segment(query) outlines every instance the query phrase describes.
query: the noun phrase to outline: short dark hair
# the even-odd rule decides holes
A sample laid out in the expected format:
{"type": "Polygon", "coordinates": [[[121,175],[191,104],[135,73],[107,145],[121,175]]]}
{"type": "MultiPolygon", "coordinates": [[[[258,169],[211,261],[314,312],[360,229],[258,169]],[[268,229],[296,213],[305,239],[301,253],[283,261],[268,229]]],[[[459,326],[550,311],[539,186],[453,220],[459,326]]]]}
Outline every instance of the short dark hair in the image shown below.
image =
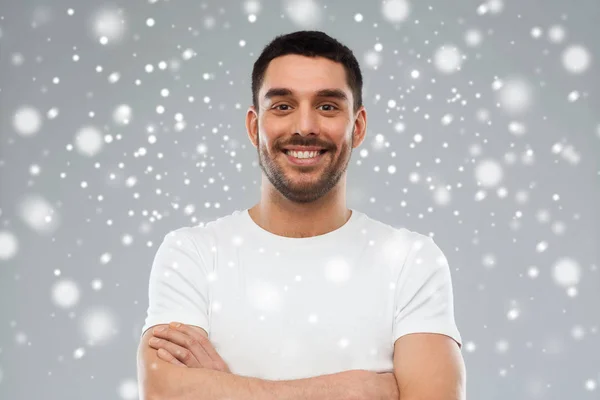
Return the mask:
{"type": "Polygon", "coordinates": [[[362,105],[362,88],[363,82],[359,64],[352,51],[340,42],[321,31],[299,31],[278,36],[266,46],[254,64],[252,72],[252,102],[258,113],[258,93],[263,83],[265,73],[270,62],[277,57],[292,54],[314,57],[324,57],[342,64],[346,72],[346,78],[348,85],[352,91],[354,100],[353,106],[355,114],[362,105]]]}

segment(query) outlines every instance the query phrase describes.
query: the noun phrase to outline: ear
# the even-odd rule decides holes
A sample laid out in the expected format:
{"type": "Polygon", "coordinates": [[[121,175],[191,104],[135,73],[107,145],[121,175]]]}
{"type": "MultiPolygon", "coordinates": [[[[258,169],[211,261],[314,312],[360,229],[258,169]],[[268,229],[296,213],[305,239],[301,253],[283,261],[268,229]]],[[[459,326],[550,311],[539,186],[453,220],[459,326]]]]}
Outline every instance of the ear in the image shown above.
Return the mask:
{"type": "Polygon", "coordinates": [[[367,113],[365,107],[361,106],[356,115],[355,120],[353,134],[354,135],[353,142],[353,148],[359,147],[364,140],[366,135],[367,121],[367,113]]]}
{"type": "Polygon", "coordinates": [[[248,136],[254,147],[258,147],[258,114],[256,111],[254,106],[250,106],[247,112],[246,119],[245,123],[248,136]]]}

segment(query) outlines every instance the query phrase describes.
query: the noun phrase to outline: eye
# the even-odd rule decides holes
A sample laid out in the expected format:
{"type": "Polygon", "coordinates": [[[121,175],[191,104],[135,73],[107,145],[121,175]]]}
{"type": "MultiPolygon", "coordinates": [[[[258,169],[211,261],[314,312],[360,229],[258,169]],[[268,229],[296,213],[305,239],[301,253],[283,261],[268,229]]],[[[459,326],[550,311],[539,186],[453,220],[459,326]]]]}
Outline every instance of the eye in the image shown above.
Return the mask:
{"type": "Polygon", "coordinates": [[[328,110],[324,110],[327,111],[333,111],[338,109],[337,107],[331,104],[324,104],[319,107],[332,107],[332,109],[328,110]]]}
{"type": "MultiPolygon", "coordinates": [[[[277,105],[272,108],[281,111],[288,111],[290,106],[286,104],[281,104],[277,105]],[[289,107],[285,109],[280,108],[281,107],[289,107]]],[[[318,107],[331,107],[331,109],[327,109],[323,111],[333,111],[338,110],[338,107],[334,106],[336,105],[328,104],[324,104],[318,107]]]]}

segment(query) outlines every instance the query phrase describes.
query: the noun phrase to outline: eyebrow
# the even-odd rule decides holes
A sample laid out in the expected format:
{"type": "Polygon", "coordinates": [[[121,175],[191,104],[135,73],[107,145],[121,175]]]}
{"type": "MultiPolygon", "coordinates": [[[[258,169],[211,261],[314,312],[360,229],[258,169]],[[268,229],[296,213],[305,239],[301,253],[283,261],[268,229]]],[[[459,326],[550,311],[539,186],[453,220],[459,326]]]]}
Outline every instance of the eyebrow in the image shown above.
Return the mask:
{"type": "MultiPolygon", "coordinates": [[[[342,90],[338,89],[323,89],[316,92],[316,97],[324,97],[333,98],[337,99],[341,101],[347,101],[348,99],[346,95],[342,90]]],[[[289,89],[285,88],[270,88],[266,93],[264,97],[267,100],[273,97],[282,96],[289,96],[293,95],[293,91],[289,89]]]]}

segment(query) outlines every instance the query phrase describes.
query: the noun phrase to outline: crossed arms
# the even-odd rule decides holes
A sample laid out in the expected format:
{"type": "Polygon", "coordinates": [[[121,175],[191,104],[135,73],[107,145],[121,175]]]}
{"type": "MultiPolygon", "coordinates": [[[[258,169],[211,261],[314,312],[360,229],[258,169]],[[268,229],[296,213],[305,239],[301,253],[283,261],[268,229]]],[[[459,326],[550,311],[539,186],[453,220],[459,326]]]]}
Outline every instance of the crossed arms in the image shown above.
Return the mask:
{"type": "MultiPolygon", "coordinates": [[[[394,347],[394,373],[380,374],[365,370],[354,370],[302,379],[274,381],[231,374],[225,364],[218,362],[211,368],[189,368],[169,354],[161,351],[162,356],[158,356],[158,348],[166,349],[165,345],[177,341],[177,337],[183,337],[179,330],[165,325],[158,325],[168,328],[160,336],[163,345],[150,345],[149,340],[155,336],[152,328],[145,332],[140,342],[137,358],[138,378],[141,400],[289,400],[302,399],[321,400],[465,400],[466,377],[464,363],[457,343],[448,336],[430,333],[419,333],[404,335],[397,340],[394,347]]],[[[186,332],[194,340],[185,340],[188,346],[202,344],[207,349],[211,348],[207,333],[201,328],[188,325],[186,332]]]]}

